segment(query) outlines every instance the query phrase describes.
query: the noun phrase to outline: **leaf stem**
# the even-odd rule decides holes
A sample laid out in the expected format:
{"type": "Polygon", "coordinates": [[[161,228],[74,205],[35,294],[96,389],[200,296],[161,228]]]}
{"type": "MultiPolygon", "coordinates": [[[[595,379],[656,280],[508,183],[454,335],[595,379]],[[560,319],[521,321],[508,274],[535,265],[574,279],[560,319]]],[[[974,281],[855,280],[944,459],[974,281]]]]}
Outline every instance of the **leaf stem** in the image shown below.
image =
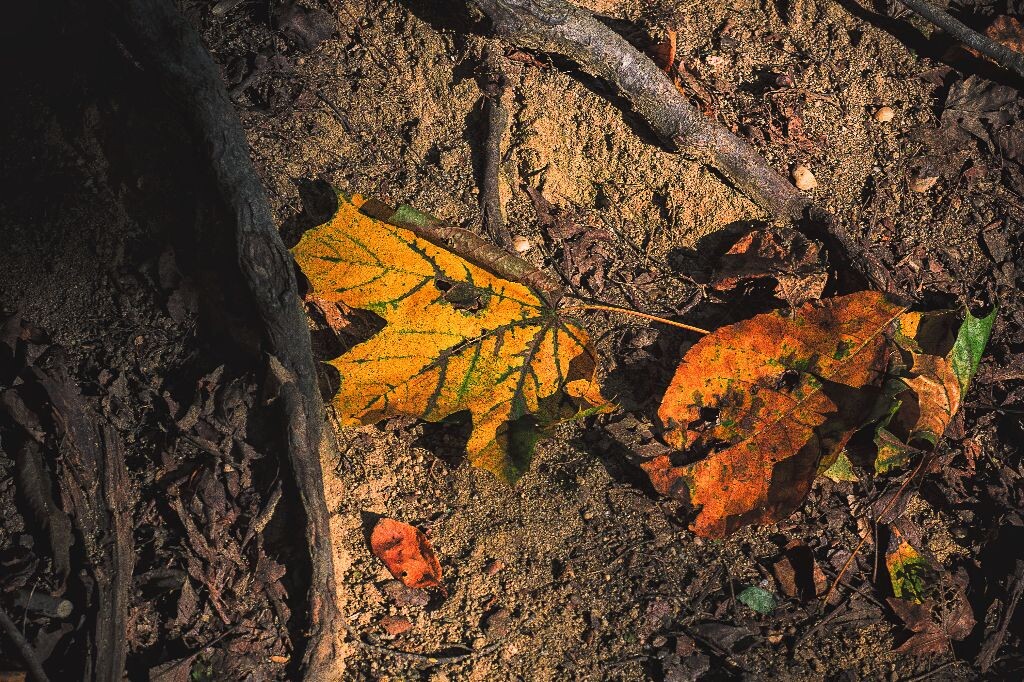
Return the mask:
{"type": "Polygon", "coordinates": [[[582,304],[563,307],[561,310],[591,310],[598,311],[615,312],[634,316],[676,327],[704,335],[712,333],[710,331],[694,326],[641,312],[626,308],[622,308],[614,306],[590,304],[582,304]]]}

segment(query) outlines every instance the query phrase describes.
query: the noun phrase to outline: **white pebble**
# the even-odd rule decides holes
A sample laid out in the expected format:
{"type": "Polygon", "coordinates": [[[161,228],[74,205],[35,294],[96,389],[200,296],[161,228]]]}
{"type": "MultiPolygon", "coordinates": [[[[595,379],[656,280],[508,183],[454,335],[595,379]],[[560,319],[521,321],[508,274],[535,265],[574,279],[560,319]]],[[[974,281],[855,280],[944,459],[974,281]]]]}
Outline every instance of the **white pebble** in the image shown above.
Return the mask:
{"type": "Polygon", "coordinates": [[[817,180],[809,168],[804,165],[798,165],[793,168],[792,173],[793,182],[798,189],[805,191],[814,190],[817,186],[817,180]]]}
{"type": "Polygon", "coordinates": [[[516,236],[513,241],[513,249],[520,254],[524,254],[531,250],[532,246],[529,239],[524,236],[516,236]]]}

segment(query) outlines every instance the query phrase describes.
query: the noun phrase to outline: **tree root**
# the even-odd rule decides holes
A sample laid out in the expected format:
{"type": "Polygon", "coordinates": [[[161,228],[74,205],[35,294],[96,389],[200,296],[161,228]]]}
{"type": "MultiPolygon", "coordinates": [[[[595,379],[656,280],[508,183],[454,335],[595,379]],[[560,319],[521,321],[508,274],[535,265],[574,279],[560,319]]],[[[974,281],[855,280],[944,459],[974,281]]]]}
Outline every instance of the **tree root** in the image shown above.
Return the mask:
{"type": "Polygon", "coordinates": [[[245,135],[218,70],[199,37],[170,0],[104,0],[108,22],[135,59],[150,73],[175,103],[209,159],[219,193],[230,214],[239,266],[260,317],[270,358],[270,374],[276,381],[287,422],[288,456],[307,517],[307,538],[311,553],[312,579],[310,590],[309,641],[304,662],[306,673],[312,679],[333,679],[339,675],[335,649],[339,616],[320,453],[323,412],[306,319],[299,299],[291,259],[274,224],[263,189],[251,163],[245,135]]]}

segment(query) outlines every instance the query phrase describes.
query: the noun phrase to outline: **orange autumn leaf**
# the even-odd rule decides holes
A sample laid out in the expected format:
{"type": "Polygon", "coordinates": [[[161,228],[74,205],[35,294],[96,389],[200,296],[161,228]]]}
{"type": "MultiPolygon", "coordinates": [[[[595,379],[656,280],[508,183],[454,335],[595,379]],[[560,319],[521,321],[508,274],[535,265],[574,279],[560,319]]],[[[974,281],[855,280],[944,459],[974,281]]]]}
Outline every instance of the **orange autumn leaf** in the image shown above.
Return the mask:
{"type": "Polygon", "coordinates": [[[605,403],[596,386],[596,356],[583,329],[562,319],[538,293],[523,283],[509,281],[409,231],[361,213],[362,199],[339,197],[338,210],[330,221],[305,233],[292,252],[312,287],[312,300],[373,312],[383,320],[384,328],[329,362],[340,374],[340,387],[332,402],[343,425],[371,424],[392,416],[410,416],[436,422],[459,413],[470,413],[473,427],[466,447],[469,461],[512,483],[525,472],[543,428],[605,403]]]}
{"type": "Polygon", "coordinates": [[[382,518],[375,526],[371,535],[371,547],[373,554],[383,562],[394,577],[410,588],[438,587],[441,583],[441,567],[429,541],[423,532],[413,526],[388,518],[382,518]]]}
{"type": "Polygon", "coordinates": [[[719,329],[692,346],[680,365],[658,411],[667,442],[680,452],[651,459],[643,465],[657,491],[685,500],[700,510],[692,529],[705,537],[723,537],[746,524],[775,522],[788,516],[803,502],[820,467],[836,457],[873,407],[887,367],[889,344],[886,334],[904,308],[877,292],[862,292],[803,305],[789,315],[779,310],[719,329]]]}

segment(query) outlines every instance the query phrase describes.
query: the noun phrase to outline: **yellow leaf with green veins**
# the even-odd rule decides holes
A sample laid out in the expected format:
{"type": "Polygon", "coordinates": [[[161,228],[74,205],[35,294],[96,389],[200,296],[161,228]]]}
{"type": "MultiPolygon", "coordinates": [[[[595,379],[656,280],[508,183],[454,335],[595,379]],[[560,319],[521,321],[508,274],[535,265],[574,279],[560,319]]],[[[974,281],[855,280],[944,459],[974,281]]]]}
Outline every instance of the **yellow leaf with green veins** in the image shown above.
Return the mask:
{"type": "Polygon", "coordinates": [[[375,313],[386,323],[377,333],[330,362],[340,373],[340,387],[332,402],[344,425],[370,424],[399,414],[437,422],[459,412],[470,412],[473,426],[467,445],[468,460],[512,483],[525,472],[543,428],[587,410],[606,407],[595,383],[597,359],[585,331],[561,318],[538,294],[524,284],[506,280],[407,230],[370,217],[359,211],[363,199],[339,197],[339,208],[330,221],[305,233],[292,252],[318,298],[375,313]]]}

